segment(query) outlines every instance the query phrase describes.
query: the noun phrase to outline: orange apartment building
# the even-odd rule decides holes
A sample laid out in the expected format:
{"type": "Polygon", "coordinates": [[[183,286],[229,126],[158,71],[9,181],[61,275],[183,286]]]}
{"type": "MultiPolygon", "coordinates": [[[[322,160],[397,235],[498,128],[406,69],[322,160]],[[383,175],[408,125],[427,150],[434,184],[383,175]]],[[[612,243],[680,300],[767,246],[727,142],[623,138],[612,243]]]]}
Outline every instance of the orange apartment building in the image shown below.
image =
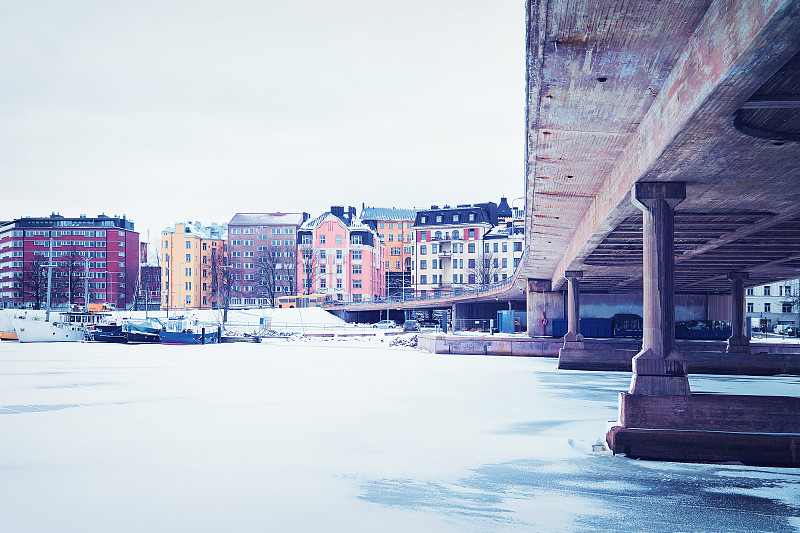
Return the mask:
{"type": "Polygon", "coordinates": [[[413,297],[414,291],[412,272],[414,268],[415,246],[415,232],[412,228],[416,217],[417,209],[411,209],[368,207],[362,204],[360,218],[362,222],[376,232],[386,245],[387,257],[384,265],[386,272],[386,285],[388,289],[390,298],[413,297]]]}
{"type": "Polygon", "coordinates": [[[161,235],[161,309],[207,309],[216,308],[221,298],[223,266],[225,262],[225,242],[227,235],[227,226],[213,223],[209,226],[203,226],[200,222],[175,223],[174,228],[166,228],[161,235]]]}

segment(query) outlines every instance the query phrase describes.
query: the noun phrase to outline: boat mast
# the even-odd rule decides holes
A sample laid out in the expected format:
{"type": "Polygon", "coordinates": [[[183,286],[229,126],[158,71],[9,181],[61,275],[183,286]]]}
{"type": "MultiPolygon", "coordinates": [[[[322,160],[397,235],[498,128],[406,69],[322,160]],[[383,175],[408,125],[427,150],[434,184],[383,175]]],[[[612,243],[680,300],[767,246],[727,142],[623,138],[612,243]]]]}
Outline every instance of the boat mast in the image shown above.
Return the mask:
{"type": "Polygon", "coordinates": [[[89,299],[89,259],[88,256],[85,260],[85,306],[88,311],[89,299]]]}
{"type": "Polygon", "coordinates": [[[51,301],[51,295],[52,273],[52,256],[53,240],[51,236],[49,241],[48,264],[47,262],[48,274],[47,279],[48,283],[46,305],[46,320],[48,323],[50,319],[51,301]]]}

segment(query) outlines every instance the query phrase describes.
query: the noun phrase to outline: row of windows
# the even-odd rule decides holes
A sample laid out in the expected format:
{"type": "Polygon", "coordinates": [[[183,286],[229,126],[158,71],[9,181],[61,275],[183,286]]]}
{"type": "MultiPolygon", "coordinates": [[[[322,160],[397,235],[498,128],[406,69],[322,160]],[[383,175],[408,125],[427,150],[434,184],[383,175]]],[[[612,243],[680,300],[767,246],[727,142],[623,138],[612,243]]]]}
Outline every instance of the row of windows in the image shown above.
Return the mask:
{"type": "MultiPolygon", "coordinates": [[[[782,313],[793,313],[793,305],[790,303],[782,303],[782,313]]],[[[767,313],[771,312],[771,303],[763,303],[763,312],[767,313]]],[[[755,312],[755,307],[754,303],[747,303],[747,312],[751,313],[755,312]]]]}
{"type": "MultiPolygon", "coordinates": [[[[461,222],[461,213],[454,213],[450,215],[438,214],[434,216],[435,223],[441,223],[448,222],[457,223],[461,222]]],[[[474,222],[476,219],[476,213],[467,213],[467,222],[474,222]]],[[[420,223],[425,225],[428,221],[428,216],[423,214],[420,218],[420,223]]]]}
{"type": "MultiPolygon", "coordinates": [[[[393,222],[385,223],[381,222],[380,224],[379,222],[379,228],[384,229],[382,228],[394,229],[395,227],[395,223],[393,222]]],[[[405,225],[406,228],[410,228],[413,226],[413,222],[406,222],[405,225]]],[[[400,229],[404,226],[402,222],[397,222],[397,228],[400,229]]]]}
{"type": "MultiPolygon", "coordinates": [[[[779,291],[779,296],[792,296],[792,285],[781,285],[778,287],[779,291]]],[[[763,296],[771,296],[771,286],[767,285],[761,287],[763,296]]],[[[755,295],[755,288],[746,288],[746,293],[749,297],[755,295]]]]}

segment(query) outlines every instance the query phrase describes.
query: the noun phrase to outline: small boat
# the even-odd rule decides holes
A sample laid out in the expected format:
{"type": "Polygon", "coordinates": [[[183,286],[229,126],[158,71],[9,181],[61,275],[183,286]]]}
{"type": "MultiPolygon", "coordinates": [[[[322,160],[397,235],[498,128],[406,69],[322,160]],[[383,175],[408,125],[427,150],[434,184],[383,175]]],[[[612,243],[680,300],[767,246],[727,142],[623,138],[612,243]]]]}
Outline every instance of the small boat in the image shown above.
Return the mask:
{"type": "Polygon", "coordinates": [[[123,330],[126,335],[128,343],[160,343],[161,341],[159,333],[164,329],[164,324],[159,320],[155,318],[149,318],[141,322],[126,321],[122,326],[123,330]]]}
{"type": "Polygon", "coordinates": [[[88,327],[98,324],[109,315],[102,313],[89,312],[76,309],[59,313],[57,321],[51,321],[25,317],[12,319],[12,323],[17,334],[19,342],[78,342],[83,341],[88,327]]]}
{"type": "Polygon", "coordinates": [[[15,330],[8,330],[6,331],[0,331],[0,340],[5,341],[9,341],[18,340],[18,338],[17,334],[15,330]]]}
{"type": "Polygon", "coordinates": [[[159,332],[160,339],[162,344],[184,345],[191,344],[210,344],[217,343],[219,338],[219,326],[207,326],[199,323],[197,319],[179,316],[177,317],[170,317],[167,321],[166,327],[159,332]]]}
{"type": "Polygon", "coordinates": [[[90,341],[112,343],[127,343],[127,337],[120,324],[108,323],[110,324],[97,324],[89,328],[86,333],[87,339],[90,341]]]}

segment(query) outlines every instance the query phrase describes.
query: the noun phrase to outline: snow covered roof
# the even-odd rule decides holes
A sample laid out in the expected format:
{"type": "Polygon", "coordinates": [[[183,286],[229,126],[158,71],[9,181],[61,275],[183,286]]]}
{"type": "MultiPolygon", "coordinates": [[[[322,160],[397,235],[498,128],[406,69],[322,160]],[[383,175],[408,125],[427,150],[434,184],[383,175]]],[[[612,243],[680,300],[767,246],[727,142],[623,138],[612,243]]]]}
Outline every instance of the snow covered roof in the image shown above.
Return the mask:
{"type": "Polygon", "coordinates": [[[350,208],[347,212],[338,207],[337,213],[342,213],[341,216],[331,211],[326,212],[316,218],[307,220],[299,229],[299,231],[312,231],[329,217],[333,217],[337,219],[351,231],[358,231],[373,232],[370,227],[354,216],[355,212],[354,208],[350,208]]]}
{"type": "Polygon", "coordinates": [[[373,207],[363,206],[359,218],[363,221],[412,221],[416,218],[417,209],[406,209],[390,207],[389,208],[373,207]]]}
{"type": "MultiPolygon", "coordinates": [[[[228,225],[223,223],[224,224],[212,223],[207,226],[198,221],[193,222],[189,221],[184,223],[176,223],[184,225],[184,234],[190,234],[196,238],[205,239],[218,239],[223,240],[227,238],[228,225]]],[[[175,233],[175,227],[168,227],[163,230],[162,233],[175,233]]]]}
{"type": "Polygon", "coordinates": [[[305,217],[309,216],[305,213],[291,213],[276,212],[272,213],[236,213],[229,223],[229,225],[299,225],[303,223],[305,217]]]}

